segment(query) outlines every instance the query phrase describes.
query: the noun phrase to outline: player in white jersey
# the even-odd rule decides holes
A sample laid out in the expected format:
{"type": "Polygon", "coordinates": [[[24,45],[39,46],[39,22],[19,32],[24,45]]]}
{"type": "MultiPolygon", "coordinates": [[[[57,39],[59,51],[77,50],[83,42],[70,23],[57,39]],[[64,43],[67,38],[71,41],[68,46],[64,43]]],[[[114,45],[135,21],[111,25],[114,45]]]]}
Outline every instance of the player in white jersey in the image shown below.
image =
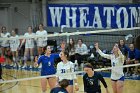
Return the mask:
{"type": "MultiPolygon", "coordinates": [[[[27,39],[23,39],[22,44],[21,42],[20,49],[25,42],[25,46],[24,57],[24,64],[22,68],[26,68],[27,66],[26,61],[27,63],[27,57],[29,52],[31,62],[30,67],[31,69],[33,65],[34,55],[34,45],[35,47],[34,43],[34,39],[33,38],[29,38],[27,39]]],[[[30,25],[28,28],[28,32],[23,35],[26,37],[32,37],[36,34],[32,32],[32,28],[30,25]]]]}
{"type": "MultiPolygon", "coordinates": [[[[40,56],[42,52],[42,48],[46,46],[47,44],[47,36],[46,38],[44,37],[40,38],[42,37],[38,38],[37,39],[37,43],[38,55],[40,56]]],[[[37,36],[44,35],[48,36],[47,35],[47,31],[45,29],[44,31],[43,24],[40,24],[39,27],[39,29],[36,33],[37,36]]]]}
{"type": "Polygon", "coordinates": [[[73,81],[74,79],[75,83],[75,88],[78,92],[79,88],[77,84],[77,79],[76,74],[59,75],[59,74],[70,73],[75,72],[74,63],[73,64],[70,60],[69,62],[68,59],[69,54],[65,51],[64,51],[60,53],[60,57],[62,61],[57,64],[57,68],[58,80],[60,81],[64,79],[70,80],[69,81],[70,85],[66,88],[68,92],[69,93],[74,93],[73,88],[73,84],[74,86],[73,81]]]}
{"type": "Polygon", "coordinates": [[[11,38],[10,43],[10,48],[12,52],[13,59],[14,65],[15,68],[16,66],[16,62],[18,64],[19,68],[20,66],[17,62],[18,62],[18,49],[20,44],[20,40],[15,38],[19,37],[17,36],[19,35],[17,35],[15,30],[12,30],[11,34],[13,35],[9,38],[11,38]],[[13,39],[14,37],[15,39],[13,39]]]}
{"type": "Polygon", "coordinates": [[[117,67],[119,66],[123,66],[124,62],[124,56],[121,52],[118,46],[118,44],[115,44],[112,51],[114,53],[112,54],[108,55],[110,54],[105,54],[99,49],[98,44],[97,42],[95,45],[95,47],[99,54],[103,57],[111,60],[111,63],[112,67],[116,67],[117,68],[112,68],[111,73],[111,77],[112,83],[113,93],[123,93],[124,78],[123,68],[121,67],[117,67]]]}
{"type": "MultiPolygon", "coordinates": [[[[6,54],[8,53],[6,52],[10,50],[9,45],[9,41],[7,40],[2,40],[1,47],[2,51],[2,55],[6,56],[6,60],[7,62],[8,58],[7,60],[7,55],[6,54]]],[[[10,33],[7,31],[5,26],[4,26],[1,28],[0,37],[5,38],[6,38],[10,37],[10,33]]],[[[5,64],[2,65],[5,66],[5,64]]]]}

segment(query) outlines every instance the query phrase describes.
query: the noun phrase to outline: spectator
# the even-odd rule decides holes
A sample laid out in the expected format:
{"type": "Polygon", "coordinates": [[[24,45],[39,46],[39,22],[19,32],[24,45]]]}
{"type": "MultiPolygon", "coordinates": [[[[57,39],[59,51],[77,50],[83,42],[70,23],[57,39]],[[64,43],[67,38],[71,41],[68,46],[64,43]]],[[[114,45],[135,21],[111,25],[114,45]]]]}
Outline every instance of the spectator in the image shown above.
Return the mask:
{"type": "MultiPolygon", "coordinates": [[[[140,62],[140,50],[138,50],[138,49],[134,47],[134,44],[130,44],[129,47],[130,48],[128,52],[128,57],[126,61],[126,64],[136,64],[140,62]]],[[[133,75],[136,76],[138,68],[136,65],[135,70],[133,75]]],[[[127,75],[129,75],[129,68],[127,68],[126,76],[127,75]]]]}
{"type": "Polygon", "coordinates": [[[128,46],[125,45],[125,41],[121,39],[120,41],[119,39],[119,44],[118,45],[120,50],[125,57],[127,57],[128,52],[129,50],[128,46]]]}
{"type": "Polygon", "coordinates": [[[82,39],[78,39],[78,44],[77,44],[75,52],[76,52],[75,57],[76,61],[77,60],[79,67],[81,65],[82,61],[83,59],[84,61],[85,55],[86,55],[88,54],[88,50],[86,44],[83,43],[82,39]]]}
{"type": "MultiPolygon", "coordinates": [[[[6,56],[6,60],[6,61],[10,59],[7,58],[8,57],[7,52],[11,49],[9,48],[10,44],[9,46],[9,40],[3,40],[1,44],[2,49],[1,47],[2,51],[2,55],[6,56]]],[[[7,31],[5,26],[4,26],[1,28],[0,37],[5,38],[6,38],[10,37],[10,33],[7,31]]],[[[6,64],[3,64],[4,67],[6,64]]]]}
{"type": "Polygon", "coordinates": [[[20,43],[20,40],[16,38],[19,36],[17,35],[16,30],[12,30],[11,36],[12,35],[10,38],[11,38],[10,43],[10,48],[12,53],[13,59],[13,63],[15,68],[17,63],[18,65],[20,67],[19,63],[16,62],[18,62],[18,51],[20,43]],[[12,39],[15,38],[17,39],[12,39]]]}
{"type": "MultiPolygon", "coordinates": [[[[28,52],[31,60],[30,68],[32,68],[33,64],[34,56],[34,45],[35,47],[34,43],[34,39],[33,38],[29,38],[27,39],[23,39],[22,44],[21,42],[20,48],[20,50],[22,46],[25,42],[25,46],[24,57],[24,64],[22,68],[26,68],[27,66],[28,52]]],[[[30,26],[28,26],[27,31],[24,35],[26,37],[30,37],[35,35],[36,34],[32,32],[32,27],[30,26]]]]}
{"type": "Polygon", "coordinates": [[[71,38],[68,45],[67,50],[69,53],[69,55],[70,59],[68,59],[72,62],[76,61],[75,60],[75,47],[76,49],[74,39],[71,38]]]}

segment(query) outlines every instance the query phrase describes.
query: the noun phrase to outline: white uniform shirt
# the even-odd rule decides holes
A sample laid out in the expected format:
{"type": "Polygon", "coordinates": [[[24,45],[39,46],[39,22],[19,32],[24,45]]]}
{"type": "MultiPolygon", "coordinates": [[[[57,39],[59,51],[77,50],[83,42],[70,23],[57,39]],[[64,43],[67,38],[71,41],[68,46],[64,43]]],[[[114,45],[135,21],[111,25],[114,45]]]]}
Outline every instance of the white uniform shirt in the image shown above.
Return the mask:
{"type": "MultiPolygon", "coordinates": [[[[10,47],[11,51],[17,51],[18,48],[20,44],[20,40],[18,39],[11,39],[10,42],[10,47]]],[[[17,38],[19,36],[17,35],[16,36],[12,36],[9,38],[17,38]]]]}
{"type": "MultiPolygon", "coordinates": [[[[27,40],[26,38],[25,47],[26,48],[34,48],[34,39],[32,38],[28,38],[27,40]]],[[[26,33],[23,35],[26,37],[31,37],[35,35],[35,33],[30,33],[32,34],[26,33]]]]}
{"type": "MultiPolygon", "coordinates": [[[[46,46],[47,44],[47,37],[43,37],[44,38],[38,38],[37,41],[37,46],[42,47],[46,46]]],[[[46,35],[47,36],[47,31],[45,30],[41,31],[37,31],[36,34],[37,35],[46,35]]]]}
{"type": "Polygon", "coordinates": [[[109,54],[105,54],[100,50],[98,50],[98,53],[103,57],[111,60],[111,63],[112,67],[115,67],[117,68],[114,68],[111,70],[111,79],[116,80],[120,79],[123,75],[124,77],[123,68],[124,67],[118,67],[118,69],[117,66],[123,66],[124,60],[124,56],[121,52],[119,55],[119,57],[115,58],[115,55],[114,54],[110,54],[109,56],[109,54]]]}
{"type": "Polygon", "coordinates": [[[70,73],[75,72],[74,63],[73,63],[70,61],[68,61],[65,65],[63,62],[59,62],[57,65],[57,74],[62,74],[57,76],[59,77],[59,81],[63,80],[61,79],[66,79],[71,80],[76,79],[76,74],[71,74],[67,75],[69,74],[65,75],[62,75],[64,73],[70,73]]]}
{"type": "MultiPolygon", "coordinates": [[[[10,46],[9,45],[9,40],[3,40],[1,46],[6,47],[10,46]]],[[[1,32],[1,37],[6,38],[6,37],[10,37],[10,33],[8,32],[4,33],[6,34],[2,33],[1,32]]]]}
{"type": "Polygon", "coordinates": [[[75,52],[82,55],[89,53],[88,52],[87,46],[84,44],[82,44],[81,47],[78,45],[76,47],[76,51],[75,52]]]}

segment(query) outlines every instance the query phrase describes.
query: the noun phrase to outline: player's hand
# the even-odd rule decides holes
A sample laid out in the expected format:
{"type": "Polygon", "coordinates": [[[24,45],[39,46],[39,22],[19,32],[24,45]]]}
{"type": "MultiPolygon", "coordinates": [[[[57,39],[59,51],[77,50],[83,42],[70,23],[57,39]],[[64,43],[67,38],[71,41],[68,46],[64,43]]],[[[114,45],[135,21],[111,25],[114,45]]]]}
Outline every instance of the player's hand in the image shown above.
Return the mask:
{"type": "Polygon", "coordinates": [[[95,47],[98,51],[99,48],[98,42],[94,44],[95,47]]]}
{"type": "Polygon", "coordinates": [[[38,63],[36,61],[34,64],[34,67],[38,67],[38,63]]]}
{"type": "Polygon", "coordinates": [[[79,90],[79,86],[77,85],[75,85],[75,90],[78,91],[79,90]]]}
{"type": "Polygon", "coordinates": [[[38,56],[35,56],[35,62],[39,61],[38,60],[38,56]]]}
{"type": "Polygon", "coordinates": [[[34,67],[38,67],[38,62],[37,64],[38,58],[36,55],[35,60],[34,67]]]}

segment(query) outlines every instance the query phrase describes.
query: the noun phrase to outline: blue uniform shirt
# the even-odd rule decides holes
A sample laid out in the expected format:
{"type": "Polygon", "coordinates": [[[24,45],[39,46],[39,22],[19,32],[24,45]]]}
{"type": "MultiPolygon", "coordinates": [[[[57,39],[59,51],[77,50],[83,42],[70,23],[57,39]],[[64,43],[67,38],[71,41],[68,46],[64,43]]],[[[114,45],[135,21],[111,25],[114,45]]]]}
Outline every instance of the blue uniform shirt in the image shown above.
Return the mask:
{"type": "Polygon", "coordinates": [[[129,48],[125,45],[121,46],[119,48],[122,53],[122,54],[126,56],[129,50],[129,48]]]}
{"type": "Polygon", "coordinates": [[[68,93],[66,89],[59,87],[55,87],[57,88],[53,88],[50,93],[68,93]]]}
{"type": "Polygon", "coordinates": [[[84,91],[88,93],[101,93],[101,89],[100,82],[100,80],[106,89],[107,87],[107,85],[102,75],[97,72],[94,72],[94,75],[92,77],[88,77],[87,72],[83,77],[84,91]]]}
{"type": "Polygon", "coordinates": [[[140,60],[140,50],[139,50],[135,48],[133,51],[129,50],[128,53],[128,58],[133,59],[140,60]]]}
{"type": "Polygon", "coordinates": [[[135,51],[133,50],[134,51],[129,50],[128,53],[128,58],[133,59],[135,58],[135,51]]]}
{"type": "Polygon", "coordinates": [[[136,54],[135,57],[136,60],[140,60],[140,50],[136,49],[135,54],[136,54]]]}
{"type": "Polygon", "coordinates": [[[56,73],[56,70],[54,66],[54,62],[56,58],[59,58],[59,54],[51,54],[50,57],[43,55],[38,59],[38,64],[42,63],[41,74],[41,76],[47,75],[51,75],[56,73]]]}

